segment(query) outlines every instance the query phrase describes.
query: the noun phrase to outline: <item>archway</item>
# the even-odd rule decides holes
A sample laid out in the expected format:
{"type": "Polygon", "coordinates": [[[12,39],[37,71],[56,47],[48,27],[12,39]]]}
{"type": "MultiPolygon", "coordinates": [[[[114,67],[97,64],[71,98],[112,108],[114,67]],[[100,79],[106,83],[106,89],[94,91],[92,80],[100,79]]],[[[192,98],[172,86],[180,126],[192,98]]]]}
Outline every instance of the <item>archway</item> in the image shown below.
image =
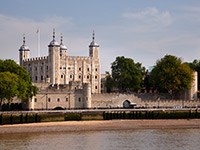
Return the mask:
{"type": "Polygon", "coordinates": [[[130,108],[130,106],[131,102],[129,100],[125,100],[123,103],[123,108],[130,108]]]}
{"type": "Polygon", "coordinates": [[[56,107],[52,110],[64,110],[64,108],[57,106],[59,107],[56,107]]]}

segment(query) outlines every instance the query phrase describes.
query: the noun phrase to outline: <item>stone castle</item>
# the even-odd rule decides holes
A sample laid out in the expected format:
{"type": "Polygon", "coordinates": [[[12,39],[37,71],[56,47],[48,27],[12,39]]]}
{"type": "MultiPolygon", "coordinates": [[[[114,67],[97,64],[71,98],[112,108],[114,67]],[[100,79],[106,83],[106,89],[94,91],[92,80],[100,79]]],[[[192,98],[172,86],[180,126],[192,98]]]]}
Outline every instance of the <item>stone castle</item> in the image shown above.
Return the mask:
{"type": "MultiPolygon", "coordinates": [[[[64,109],[87,108],[98,108],[102,107],[106,108],[113,107],[129,107],[132,105],[136,105],[141,107],[145,107],[147,102],[143,99],[133,94],[116,94],[118,93],[110,94],[102,94],[105,90],[105,85],[102,83],[105,83],[105,75],[101,75],[100,65],[99,50],[99,45],[95,41],[95,36],[93,31],[92,41],[89,46],[89,56],[68,56],[68,51],[67,47],[63,44],[63,37],[61,34],[61,39],[59,44],[55,39],[55,29],[53,32],[53,40],[49,43],[48,48],[48,56],[34,58],[30,58],[30,51],[29,47],[25,43],[25,34],[23,37],[23,44],[19,50],[19,55],[20,65],[24,67],[28,72],[34,85],[36,85],[39,89],[38,94],[31,99],[23,101],[23,108],[31,110],[38,109],[64,109]]],[[[157,104],[152,97],[150,102],[148,100],[148,105],[152,107],[157,104]]],[[[173,104],[179,105],[178,104],[182,105],[182,101],[178,101],[173,104]]],[[[161,106],[163,102],[159,102],[161,106]]],[[[188,102],[189,105],[192,102],[188,102]]],[[[199,101],[194,104],[199,103],[199,101]]],[[[170,103],[166,106],[170,105],[170,103]]]]}

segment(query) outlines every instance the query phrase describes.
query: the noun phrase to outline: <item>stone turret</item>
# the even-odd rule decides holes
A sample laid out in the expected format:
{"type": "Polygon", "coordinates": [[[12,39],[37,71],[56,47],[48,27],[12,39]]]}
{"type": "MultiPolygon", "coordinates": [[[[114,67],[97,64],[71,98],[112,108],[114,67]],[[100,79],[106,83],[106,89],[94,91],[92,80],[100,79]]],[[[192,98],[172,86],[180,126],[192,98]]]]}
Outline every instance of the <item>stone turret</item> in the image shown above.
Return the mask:
{"type": "Polygon", "coordinates": [[[95,58],[99,58],[99,46],[95,41],[95,34],[93,30],[93,34],[92,41],[89,46],[89,56],[95,58]]]}
{"type": "MultiPolygon", "coordinates": [[[[54,87],[55,84],[59,85],[60,83],[60,68],[59,70],[60,64],[60,45],[57,41],[56,43],[55,36],[55,28],[53,31],[53,39],[48,46],[49,48],[49,58],[50,74],[50,81],[54,87]]],[[[57,87],[59,87],[58,85],[57,87]]]]}
{"type": "Polygon", "coordinates": [[[23,62],[24,60],[29,58],[30,51],[29,48],[25,43],[25,34],[23,34],[23,45],[20,47],[19,52],[19,57],[20,65],[23,66],[23,62]]]}

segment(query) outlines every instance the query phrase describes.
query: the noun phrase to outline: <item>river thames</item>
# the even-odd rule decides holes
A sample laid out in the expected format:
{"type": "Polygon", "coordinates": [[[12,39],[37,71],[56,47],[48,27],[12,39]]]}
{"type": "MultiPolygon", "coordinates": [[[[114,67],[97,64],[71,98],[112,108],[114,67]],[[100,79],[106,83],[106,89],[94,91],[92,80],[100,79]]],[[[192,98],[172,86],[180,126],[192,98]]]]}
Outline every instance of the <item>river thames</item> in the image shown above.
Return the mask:
{"type": "Polygon", "coordinates": [[[26,150],[28,149],[33,150],[37,150],[41,149],[46,150],[52,149],[59,150],[57,149],[66,150],[161,150],[159,149],[166,150],[195,150],[200,149],[200,129],[147,129],[143,130],[131,130],[109,131],[73,132],[68,132],[46,133],[35,133],[13,134],[0,134],[0,150],[26,150]]]}

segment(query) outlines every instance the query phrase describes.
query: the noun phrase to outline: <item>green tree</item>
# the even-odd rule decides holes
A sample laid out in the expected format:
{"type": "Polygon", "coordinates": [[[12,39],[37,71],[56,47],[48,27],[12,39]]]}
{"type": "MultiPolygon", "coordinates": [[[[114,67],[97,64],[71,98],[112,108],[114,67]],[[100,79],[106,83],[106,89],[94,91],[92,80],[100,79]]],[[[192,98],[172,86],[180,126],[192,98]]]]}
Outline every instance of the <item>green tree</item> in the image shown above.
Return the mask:
{"type": "Polygon", "coordinates": [[[140,86],[142,79],[142,75],[144,68],[142,68],[140,63],[134,63],[134,61],[133,60],[129,58],[125,58],[124,56],[120,57],[117,57],[115,61],[113,62],[111,67],[112,71],[112,77],[114,82],[114,86],[118,88],[120,92],[137,91],[139,88],[140,90],[140,86]]]}
{"type": "Polygon", "coordinates": [[[150,80],[153,86],[159,90],[160,91],[167,90],[172,96],[173,94],[173,93],[180,90],[187,89],[191,88],[191,83],[193,79],[192,75],[192,71],[188,65],[182,63],[181,59],[171,55],[166,55],[165,57],[158,61],[157,61],[156,65],[151,72],[150,76],[150,80]]]}
{"type": "MultiPolygon", "coordinates": [[[[30,98],[35,95],[37,94],[38,88],[35,86],[33,86],[28,73],[23,67],[15,63],[15,61],[11,60],[4,60],[6,61],[0,60],[0,72],[9,72],[16,75],[18,77],[17,82],[17,91],[15,96],[16,96],[20,99],[26,99],[30,98]]],[[[2,94],[1,92],[0,94],[2,94]]]]}
{"type": "Polygon", "coordinates": [[[1,109],[1,105],[4,100],[8,100],[9,103],[11,101],[13,97],[17,96],[18,92],[18,76],[15,74],[8,72],[0,72],[0,92],[1,90],[0,95],[0,107],[1,109]]]}
{"type": "Polygon", "coordinates": [[[113,87],[114,87],[114,83],[111,75],[109,73],[106,77],[106,81],[105,85],[107,89],[107,92],[110,93],[111,92],[113,87]]]}

